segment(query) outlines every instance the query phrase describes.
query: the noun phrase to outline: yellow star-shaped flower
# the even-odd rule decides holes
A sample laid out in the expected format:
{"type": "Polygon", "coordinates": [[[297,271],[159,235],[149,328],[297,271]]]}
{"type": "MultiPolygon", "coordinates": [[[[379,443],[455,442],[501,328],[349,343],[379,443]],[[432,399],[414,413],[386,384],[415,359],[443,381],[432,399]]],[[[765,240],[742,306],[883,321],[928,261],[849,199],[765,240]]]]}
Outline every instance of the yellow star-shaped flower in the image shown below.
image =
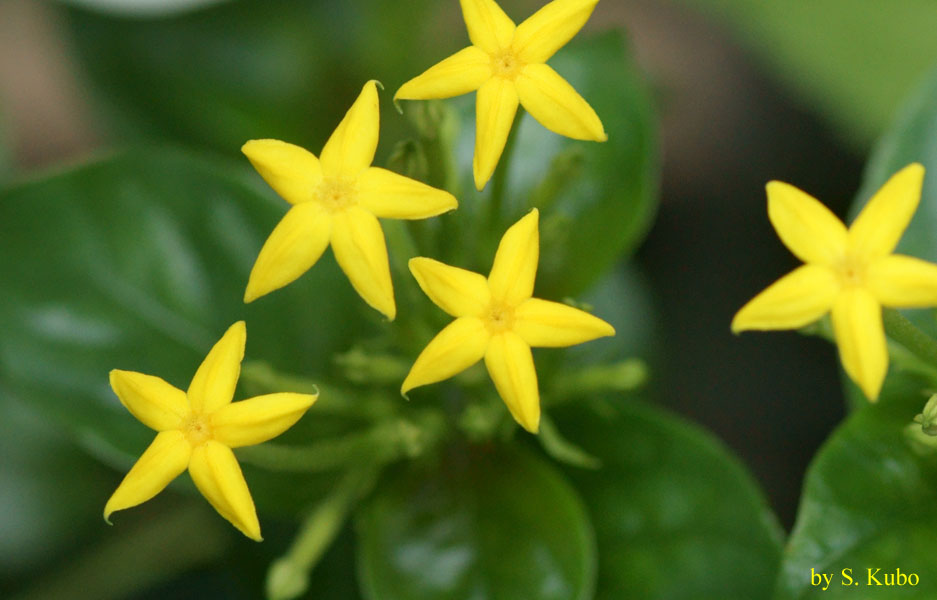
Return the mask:
{"type": "Polygon", "coordinates": [[[581,29],[599,0],[553,0],[517,27],[493,0],[460,0],[464,19],[472,45],[447,58],[403,85],[395,95],[395,99],[429,99],[453,97],[477,90],[476,103],[476,137],[473,169],[476,188],[481,191],[490,178],[501,156],[519,104],[544,126],[554,132],[574,139],[606,141],[607,136],[599,118],[591,107],[570,84],[545,63],[581,29]]]}
{"type": "Polygon", "coordinates": [[[911,164],[892,176],[863,209],[849,229],[817,200],[789,184],[773,181],[767,185],[769,218],[782,241],[805,264],[774,283],[740,309],[732,321],[732,331],[792,329],[800,328],[830,313],[841,360],[846,372],[870,400],[877,400],[888,366],[888,354],[882,320],[882,307],[907,308],[937,305],[937,265],[912,257],[892,253],[918,207],[925,169],[919,164],[911,164]]]}
{"type": "Polygon", "coordinates": [[[457,200],[450,194],[384,169],[370,166],[377,147],[379,131],[379,111],[376,81],[366,83],[358,98],[326,143],[318,159],[303,148],[277,140],[251,140],[241,149],[265,181],[292,206],[274,230],[262,248],[250,275],[244,298],[248,302],[291,283],[317,262],[327,246],[331,245],[335,258],[357,292],[368,304],[393,320],[396,310],[385,240],[378,218],[423,219],[457,208],[457,200]]]}
{"type": "Polygon", "coordinates": [[[601,319],[567,305],[532,297],[539,256],[538,210],[534,209],[509,229],[501,240],[488,278],[476,273],[447,265],[428,258],[418,257],[410,260],[409,267],[422,289],[433,302],[456,319],[436,335],[418,357],[402,385],[403,394],[414,388],[446,379],[470,367],[483,358],[497,390],[516,421],[528,431],[536,433],[539,427],[540,409],[538,386],[531,347],[564,347],[615,334],[613,327],[601,319]]]}
{"type": "Polygon", "coordinates": [[[211,350],[193,377],[186,393],[157,377],[129,371],[112,370],[109,383],[123,405],[141,422],[159,433],[128,473],[108,501],[104,510],[105,521],[114,512],[141,504],[158,494],[177,476],[187,469],[195,485],[217,512],[248,537],[261,542],[260,527],[253,502],[232,448],[258,444],[277,436],[292,426],[317,399],[317,395],[289,393],[274,393],[232,403],[246,341],[246,325],[243,321],[233,324],[211,350]]]}

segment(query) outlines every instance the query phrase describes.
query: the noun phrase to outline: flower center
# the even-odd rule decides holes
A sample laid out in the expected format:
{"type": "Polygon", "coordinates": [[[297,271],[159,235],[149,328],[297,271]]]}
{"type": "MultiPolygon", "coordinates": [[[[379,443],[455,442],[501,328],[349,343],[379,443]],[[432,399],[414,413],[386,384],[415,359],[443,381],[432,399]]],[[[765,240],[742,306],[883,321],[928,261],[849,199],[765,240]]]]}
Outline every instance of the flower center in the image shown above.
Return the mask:
{"type": "Polygon", "coordinates": [[[513,80],[518,76],[523,65],[510,49],[504,51],[492,57],[492,68],[495,75],[506,79],[513,80]]]}
{"type": "Polygon", "coordinates": [[[839,263],[837,271],[842,285],[846,287],[861,287],[864,283],[865,263],[854,256],[848,253],[839,263]]]}
{"type": "Polygon", "coordinates": [[[208,420],[205,416],[192,413],[183,423],[181,429],[190,443],[194,447],[204,443],[212,438],[212,432],[208,420]]]}
{"type": "Polygon", "coordinates": [[[514,323],[514,312],[512,307],[502,304],[493,304],[489,310],[487,321],[487,328],[493,333],[498,333],[512,328],[514,323]]]}
{"type": "Polygon", "coordinates": [[[324,207],[329,211],[336,212],[354,205],[356,201],[356,192],[354,180],[349,178],[327,177],[317,187],[315,193],[315,199],[324,207]]]}

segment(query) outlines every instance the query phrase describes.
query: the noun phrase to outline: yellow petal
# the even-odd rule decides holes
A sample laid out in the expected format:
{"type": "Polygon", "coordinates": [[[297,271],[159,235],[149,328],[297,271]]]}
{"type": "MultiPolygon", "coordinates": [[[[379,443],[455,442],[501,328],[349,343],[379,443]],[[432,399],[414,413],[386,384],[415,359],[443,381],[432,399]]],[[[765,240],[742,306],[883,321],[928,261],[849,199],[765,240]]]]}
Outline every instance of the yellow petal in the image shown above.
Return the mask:
{"type": "Polygon", "coordinates": [[[379,218],[411,219],[422,219],[438,215],[457,208],[458,204],[456,199],[452,194],[382,168],[372,167],[367,169],[359,176],[357,188],[359,201],[362,206],[379,218]]]}
{"type": "Polygon", "coordinates": [[[888,356],[880,305],[869,291],[859,288],[852,288],[839,295],[832,308],[832,321],[835,337],[844,369],[851,379],[856,382],[870,401],[876,401],[888,367],[888,356]]]}
{"type": "Polygon", "coordinates": [[[500,241],[488,279],[492,297],[497,301],[514,307],[532,296],[539,257],[539,236],[538,223],[539,213],[537,209],[533,210],[509,228],[500,241]]]}
{"type": "Polygon", "coordinates": [[[189,463],[192,449],[182,432],[177,430],[160,432],[130,470],[107,502],[104,511],[104,519],[109,522],[109,517],[113,512],[135,506],[149,500],[165,488],[171,481],[185,470],[189,463]]]}
{"type": "Polygon", "coordinates": [[[197,488],[222,517],[226,519],[248,537],[256,541],[262,541],[259,523],[253,501],[242,473],[234,455],[230,448],[214,440],[210,440],[199,446],[193,451],[189,466],[189,473],[197,488]]]}
{"type": "Polygon", "coordinates": [[[490,55],[476,46],[469,46],[431,67],[427,71],[405,83],[395,94],[395,99],[434,99],[454,97],[476,90],[492,76],[492,59],[490,55]]]}
{"type": "Polygon", "coordinates": [[[355,177],[372,163],[377,146],[379,134],[379,106],[376,82],[372,80],[365,84],[359,96],[329,139],[322,151],[320,158],[324,174],[331,177],[355,177]]]}
{"type": "Polygon", "coordinates": [[[240,373],[240,365],[243,358],[246,341],[246,327],[244,321],[238,321],[232,325],[210,351],[198,369],[190,384],[187,394],[192,411],[201,414],[210,414],[231,402],[240,373]]]}
{"type": "Polygon", "coordinates": [[[482,190],[497,166],[512,126],[518,105],[518,96],[513,82],[497,77],[489,80],[478,89],[476,100],[476,129],[475,152],[473,160],[473,171],[476,188],[482,190]]]}
{"type": "Polygon", "coordinates": [[[393,290],[384,235],[376,217],[360,207],[355,206],[333,215],[333,224],[331,236],[332,248],[337,261],[359,295],[371,306],[393,321],[396,313],[393,290]]]}
{"type": "Polygon", "coordinates": [[[129,371],[114,370],[110,371],[110,385],[126,409],[142,423],[157,431],[163,431],[177,428],[189,412],[188,401],[184,392],[157,377],[129,371]]]}
{"type": "Polygon", "coordinates": [[[586,312],[564,304],[530,297],[515,309],[513,330],[529,345],[535,347],[565,347],[585,342],[601,337],[615,335],[614,327],[604,321],[586,312]]]}
{"type": "Polygon", "coordinates": [[[275,228],[263,246],[251,271],[244,297],[244,302],[248,303],[270,292],[285,286],[297,279],[316,263],[329,243],[331,232],[331,217],[318,203],[308,202],[292,207],[275,228]]]}
{"type": "Polygon", "coordinates": [[[802,265],[767,288],[741,308],[735,316],[731,325],[733,332],[739,332],[745,330],[771,330],[800,328],[820,318],[829,311],[840,289],[840,284],[833,269],[820,265],[802,265]]]}
{"type": "Polygon", "coordinates": [[[522,61],[526,63],[542,63],[547,61],[555,52],[566,44],[584,25],[591,15],[598,0],[554,0],[540,9],[517,27],[514,38],[513,47],[522,61]]]}
{"type": "Polygon", "coordinates": [[[551,131],[574,139],[598,141],[607,141],[607,136],[600,120],[592,108],[575,90],[571,85],[550,67],[544,64],[529,64],[523,68],[515,83],[520,103],[538,122],[551,131]]]}
{"type": "Polygon", "coordinates": [[[507,48],[510,44],[515,32],[515,24],[493,0],[460,0],[464,19],[472,44],[491,54],[507,48]]]}
{"type": "Polygon", "coordinates": [[[322,179],[322,171],[318,160],[313,154],[298,146],[277,140],[263,139],[249,141],[242,146],[242,151],[264,180],[282,197],[288,202],[295,204],[312,199],[313,191],[322,179]]]}
{"type": "Polygon", "coordinates": [[[468,368],[478,362],[484,356],[490,335],[482,320],[474,317],[461,317],[452,322],[435,336],[417,358],[401,387],[401,393],[405,394],[413,388],[444,380],[468,368]]]}
{"type": "Polygon", "coordinates": [[[885,256],[894,250],[916,211],[920,198],[925,170],[921,164],[913,163],[892,176],[872,197],[851,225],[849,232],[849,242],[858,253],[868,258],[885,256]]]}
{"type": "Polygon", "coordinates": [[[909,308],[937,306],[937,265],[917,258],[901,255],[889,255],[873,261],[869,266],[866,275],[867,287],[882,305],[897,308],[909,308]]]}
{"type": "Polygon", "coordinates": [[[454,317],[472,316],[481,317],[490,306],[491,296],[486,278],[480,274],[448,265],[432,259],[423,257],[416,257],[409,260],[409,269],[424,292],[435,304],[454,317]]]}
{"type": "Polygon", "coordinates": [[[516,421],[529,432],[537,433],[539,428],[540,406],[537,379],[532,354],[529,346],[515,333],[506,331],[492,337],[485,356],[486,366],[498,392],[516,421]]]}
{"type": "Polygon", "coordinates": [[[793,254],[805,262],[816,262],[824,264],[832,264],[841,259],[846,247],[846,229],[842,222],[826,207],[816,199],[795,187],[782,182],[772,181],[767,184],[768,212],[771,222],[782,241],[793,254]]]}
{"type": "Polygon", "coordinates": [[[274,438],[288,429],[300,419],[309,407],[316,401],[319,394],[274,393],[232,403],[220,409],[211,416],[211,426],[214,439],[231,448],[258,444],[274,438]]]}

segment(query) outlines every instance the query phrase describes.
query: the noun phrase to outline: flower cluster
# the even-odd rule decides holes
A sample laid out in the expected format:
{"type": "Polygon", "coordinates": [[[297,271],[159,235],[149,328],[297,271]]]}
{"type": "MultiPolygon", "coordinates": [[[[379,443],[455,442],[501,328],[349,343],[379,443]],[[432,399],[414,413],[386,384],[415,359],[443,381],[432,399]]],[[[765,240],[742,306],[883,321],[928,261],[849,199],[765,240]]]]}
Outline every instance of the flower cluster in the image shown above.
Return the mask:
{"type": "MultiPolygon", "coordinates": [[[[248,141],[241,149],[264,180],[291,206],[261,249],[245,286],[244,302],[251,302],[296,280],[318,261],[328,246],[361,299],[392,321],[397,314],[387,250],[379,219],[427,219],[458,208],[453,194],[372,165],[379,137],[378,83],[369,81],[317,156],[287,142],[265,139],[248,141]]],[[[185,393],[156,377],[118,370],[111,372],[111,386],[123,405],[139,420],[159,433],[105,505],[105,517],[150,499],[185,469],[211,505],[248,537],[260,541],[260,528],[250,493],[231,448],[266,442],[292,426],[316,400],[317,395],[277,393],[232,403],[246,340],[245,323],[237,322],[211,350],[185,393]]],[[[517,423],[532,433],[539,431],[540,401],[531,347],[563,347],[615,334],[609,323],[573,307],[532,297],[539,256],[538,210],[534,209],[507,230],[500,242],[489,277],[421,257],[410,259],[410,270],[427,296],[456,319],[429,342],[402,383],[401,392],[446,379],[483,359],[497,391],[517,423]]],[[[519,104],[548,129],[574,139],[606,141],[603,125],[591,107],[546,61],[579,31],[591,14],[598,0],[554,0],[517,27],[493,0],[460,0],[471,45],[401,86],[394,99],[444,98],[477,90],[477,125],[473,171],[477,189],[482,189],[497,166],[519,104]]]]}

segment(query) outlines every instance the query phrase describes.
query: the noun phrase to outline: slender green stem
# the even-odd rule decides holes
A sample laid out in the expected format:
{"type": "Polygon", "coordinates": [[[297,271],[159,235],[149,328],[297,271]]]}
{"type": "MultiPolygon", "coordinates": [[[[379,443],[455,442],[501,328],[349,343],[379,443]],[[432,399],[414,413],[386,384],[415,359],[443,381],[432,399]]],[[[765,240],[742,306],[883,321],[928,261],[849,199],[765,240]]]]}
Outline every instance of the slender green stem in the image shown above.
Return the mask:
{"type": "Polygon", "coordinates": [[[925,333],[895,309],[884,309],[883,314],[883,322],[886,334],[891,338],[927,364],[937,366],[937,341],[925,333]]]}
{"type": "Polygon", "coordinates": [[[408,264],[409,259],[418,255],[419,252],[416,243],[412,234],[405,224],[398,220],[391,220],[383,224],[383,228],[391,258],[391,266],[398,276],[405,276],[409,275],[408,264]]]}
{"type": "MultiPolygon", "coordinates": [[[[419,255],[419,251],[406,225],[399,221],[389,221],[383,225],[392,259],[392,268],[397,282],[403,282],[397,287],[397,305],[408,307],[418,306],[422,299],[422,293],[412,279],[408,265],[410,259],[419,255]]],[[[422,311],[400,310],[392,325],[400,347],[406,348],[413,343],[415,334],[420,341],[415,344],[420,345],[425,338],[426,332],[431,336],[433,331],[427,322],[422,311]]]]}
{"type": "Polygon", "coordinates": [[[237,456],[244,462],[273,471],[298,472],[317,472],[341,469],[355,469],[365,465],[383,465],[405,457],[413,458],[422,455],[437,445],[445,436],[447,427],[445,421],[436,408],[413,413],[412,419],[395,418],[385,420],[370,429],[325,439],[306,445],[298,446],[267,443],[238,449],[237,456]]]}
{"type": "Polygon", "coordinates": [[[632,358],[612,364],[591,365],[571,371],[561,372],[554,379],[547,401],[551,405],[559,404],[567,400],[609,391],[631,391],[639,388],[645,384],[648,378],[648,368],[645,362],[639,358],[632,358]]]}
{"type": "Polygon", "coordinates": [[[349,472],[339,483],[333,492],[312,510],[301,525],[299,532],[288,552],[272,564],[267,577],[267,597],[276,600],[285,600],[299,597],[307,591],[309,586],[309,573],[332,543],[340,531],[354,505],[374,486],[379,470],[372,466],[363,469],[349,472]]]}
{"type": "Polygon", "coordinates": [[[601,465],[601,461],[596,457],[591,455],[579,446],[565,438],[545,412],[541,416],[539,441],[546,452],[558,462],[585,469],[598,469],[601,465]]]}
{"type": "Polygon", "coordinates": [[[491,183],[492,191],[490,198],[488,221],[489,231],[495,231],[499,229],[500,219],[503,208],[507,177],[510,170],[516,144],[517,132],[523,116],[522,109],[519,109],[506,141],[499,163],[493,175],[491,183]]]}
{"type": "Polygon", "coordinates": [[[892,340],[888,345],[890,359],[904,371],[925,377],[932,381],[937,382],[937,366],[920,358],[914,353],[906,349],[905,346],[892,340]]]}
{"type": "Polygon", "coordinates": [[[287,391],[298,393],[321,394],[315,406],[315,412],[374,420],[382,419],[396,410],[395,404],[384,396],[375,394],[362,395],[349,392],[341,387],[318,379],[314,381],[308,377],[281,373],[265,362],[259,361],[249,361],[242,365],[240,379],[250,395],[255,395],[287,391]]]}
{"type": "Polygon", "coordinates": [[[325,439],[304,446],[289,446],[270,443],[237,449],[237,457],[244,462],[273,471],[302,472],[328,471],[357,465],[384,464],[392,461],[407,453],[407,445],[413,437],[421,434],[406,420],[379,425],[367,431],[354,433],[338,438],[325,439]]]}

